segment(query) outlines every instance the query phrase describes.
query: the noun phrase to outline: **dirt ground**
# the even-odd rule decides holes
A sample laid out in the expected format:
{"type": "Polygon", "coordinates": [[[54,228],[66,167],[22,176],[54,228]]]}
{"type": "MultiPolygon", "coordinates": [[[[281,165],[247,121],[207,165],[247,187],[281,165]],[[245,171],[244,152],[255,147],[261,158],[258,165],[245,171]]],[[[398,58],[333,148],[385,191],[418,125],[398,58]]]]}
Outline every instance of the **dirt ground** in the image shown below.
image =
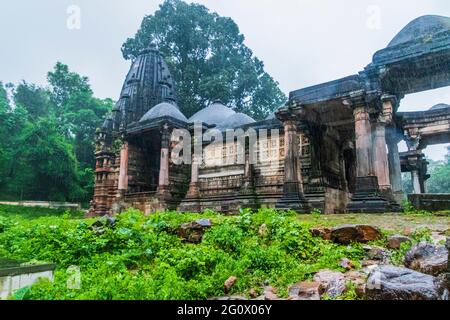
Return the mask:
{"type": "Polygon", "coordinates": [[[311,215],[299,215],[299,220],[313,223],[314,225],[321,226],[331,227],[343,224],[367,224],[375,226],[392,233],[399,233],[407,235],[416,229],[424,227],[429,228],[431,232],[440,234],[450,236],[450,215],[415,215],[393,214],[341,214],[337,215],[321,215],[319,218],[311,215]]]}

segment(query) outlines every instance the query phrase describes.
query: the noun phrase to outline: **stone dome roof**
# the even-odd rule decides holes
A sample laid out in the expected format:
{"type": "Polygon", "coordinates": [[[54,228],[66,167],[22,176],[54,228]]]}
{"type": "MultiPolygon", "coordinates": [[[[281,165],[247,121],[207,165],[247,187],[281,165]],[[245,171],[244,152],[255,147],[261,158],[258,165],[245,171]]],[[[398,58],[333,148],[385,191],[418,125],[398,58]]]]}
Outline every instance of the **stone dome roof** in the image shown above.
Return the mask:
{"type": "Polygon", "coordinates": [[[174,102],[171,102],[165,101],[150,109],[138,122],[142,122],[159,118],[164,117],[171,117],[178,120],[185,122],[188,122],[187,118],[183,115],[174,102]]]}
{"type": "Polygon", "coordinates": [[[429,109],[430,111],[433,110],[439,110],[443,109],[450,108],[450,105],[441,103],[442,104],[438,104],[434,106],[429,109]]]}
{"type": "Polygon", "coordinates": [[[217,128],[223,130],[229,129],[233,129],[247,124],[254,123],[255,123],[255,120],[249,116],[245,114],[241,113],[235,113],[227,118],[223,121],[217,125],[217,128]]]}
{"type": "Polygon", "coordinates": [[[436,34],[445,31],[450,31],[450,18],[442,16],[434,15],[427,15],[416,18],[412,21],[401,30],[393,39],[389,44],[388,47],[392,47],[404,43],[426,37],[431,37],[436,34]]]}
{"type": "Polygon", "coordinates": [[[199,111],[195,114],[188,120],[191,122],[201,122],[206,123],[210,125],[216,125],[222,122],[229,117],[235,114],[235,111],[228,107],[226,107],[221,101],[217,100],[211,104],[207,107],[199,111]]]}

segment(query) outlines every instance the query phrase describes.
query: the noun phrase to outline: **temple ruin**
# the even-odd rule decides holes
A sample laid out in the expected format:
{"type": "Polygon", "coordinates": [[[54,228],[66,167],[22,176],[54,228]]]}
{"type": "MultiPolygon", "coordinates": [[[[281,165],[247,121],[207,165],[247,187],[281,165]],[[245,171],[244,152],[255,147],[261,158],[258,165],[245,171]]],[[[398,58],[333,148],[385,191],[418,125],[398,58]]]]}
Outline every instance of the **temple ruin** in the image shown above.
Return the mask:
{"type": "Polygon", "coordinates": [[[361,212],[375,213],[398,211],[405,196],[402,189],[401,172],[411,172],[415,193],[426,193],[427,164],[421,151],[429,144],[450,143],[450,106],[442,104],[421,112],[398,112],[401,101],[406,95],[450,85],[450,17],[424,16],[414,20],[396,35],[387,47],[375,53],[371,63],[360,72],[344,78],[291,92],[287,103],[263,121],[256,121],[246,115],[236,112],[219,101],[215,101],[188,119],[177,106],[175,83],[163,58],[154,46],[144,50],[133,62],[112,115],[106,119],[96,136],[96,168],[95,189],[90,215],[114,214],[128,207],[135,207],[147,213],[169,209],[184,212],[210,209],[227,213],[237,212],[241,208],[271,207],[309,213],[314,207],[325,213],[361,212]],[[243,130],[245,138],[228,140],[224,143],[202,141],[200,145],[194,139],[189,146],[201,148],[201,158],[192,153],[191,163],[175,164],[172,158],[172,152],[177,142],[173,134],[175,130],[183,129],[194,134],[198,127],[205,136],[211,129],[225,134],[231,130],[243,130]],[[407,141],[408,151],[399,154],[398,143],[402,140],[407,141]],[[256,132],[256,140],[251,138],[256,132]]]}

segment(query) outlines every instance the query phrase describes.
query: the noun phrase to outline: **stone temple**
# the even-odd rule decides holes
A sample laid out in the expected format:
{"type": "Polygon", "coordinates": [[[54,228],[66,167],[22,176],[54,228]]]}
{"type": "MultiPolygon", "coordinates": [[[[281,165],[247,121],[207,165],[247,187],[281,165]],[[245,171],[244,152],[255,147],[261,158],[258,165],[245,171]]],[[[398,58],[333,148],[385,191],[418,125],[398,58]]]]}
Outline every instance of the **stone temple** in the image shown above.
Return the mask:
{"type": "Polygon", "coordinates": [[[133,61],[114,110],[97,132],[96,141],[96,172],[94,197],[91,203],[90,215],[114,214],[128,207],[134,207],[147,213],[168,209],[184,212],[210,209],[228,213],[236,212],[241,208],[271,207],[309,213],[314,207],[325,213],[364,212],[391,212],[399,210],[404,197],[400,172],[411,172],[415,194],[426,193],[427,164],[422,151],[429,144],[450,143],[450,105],[442,104],[421,112],[398,112],[400,102],[406,95],[450,85],[450,18],[439,16],[423,16],[414,20],[396,35],[387,47],[375,53],[371,62],[362,71],[344,78],[291,92],[287,103],[263,121],[256,121],[246,115],[236,112],[219,101],[215,101],[188,119],[180,110],[177,104],[175,82],[164,59],[154,46],[145,50],[133,61]],[[172,132],[181,129],[194,133],[196,123],[205,135],[210,130],[224,132],[240,129],[246,133],[244,140],[232,139],[222,144],[215,140],[201,142],[202,157],[192,156],[192,162],[176,165],[171,157],[175,145],[172,132]],[[407,141],[408,151],[400,154],[397,145],[402,140],[407,141]],[[255,153],[249,151],[256,142],[256,161],[250,161],[255,153]],[[257,132],[256,141],[251,139],[249,132],[257,132]],[[274,154],[276,161],[266,159],[274,154]]]}

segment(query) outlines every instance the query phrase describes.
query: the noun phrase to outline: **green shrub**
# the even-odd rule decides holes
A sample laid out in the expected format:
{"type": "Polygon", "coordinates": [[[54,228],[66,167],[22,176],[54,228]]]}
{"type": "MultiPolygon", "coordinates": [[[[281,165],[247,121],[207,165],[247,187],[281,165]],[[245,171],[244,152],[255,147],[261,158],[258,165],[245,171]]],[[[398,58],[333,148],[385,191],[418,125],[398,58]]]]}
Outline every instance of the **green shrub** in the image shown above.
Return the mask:
{"type": "Polygon", "coordinates": [[[361,245],[342,246],[313,237],[309,231],[309,225],[297,221],[297,214],[291,211],[278,211],[271,209],[259,209],[258,211],[244,210],[237,216],[223,216],[207,210],[201,214],[180,214],[176,212],[164,212],[146,216],[136,210],[129,210],[117,216],[114,226],[106,226],[99,229],[90,227],[97,219],[83,219],[67,214],[12,215],[0,214],[0,254],[12,258],[53,262],[57,264],[54,283],[43,280],[17,295],[17,299],[205,299],[209,297],[223,295],[223,283],[229,276],[236,276],[238,280],[230,293],[242,293],[252,288],[258,289],[267,281],[280,289],[280,295],[287,296],[287,287],[294,283],[310,278],[313,273],[323,268],[342,270],[338,262],[345,257],[357,264],[364,254],[361,245]],[[214,226],[205,232],[202,243],[196,245],[182,242],[176,231],[180,224],[202,218],[210,218],[214,226]],[[81,272],[81,287],[78,291],[67,288],[68,274],[66,269],[73,265],[78,266],[81,272]]]}

